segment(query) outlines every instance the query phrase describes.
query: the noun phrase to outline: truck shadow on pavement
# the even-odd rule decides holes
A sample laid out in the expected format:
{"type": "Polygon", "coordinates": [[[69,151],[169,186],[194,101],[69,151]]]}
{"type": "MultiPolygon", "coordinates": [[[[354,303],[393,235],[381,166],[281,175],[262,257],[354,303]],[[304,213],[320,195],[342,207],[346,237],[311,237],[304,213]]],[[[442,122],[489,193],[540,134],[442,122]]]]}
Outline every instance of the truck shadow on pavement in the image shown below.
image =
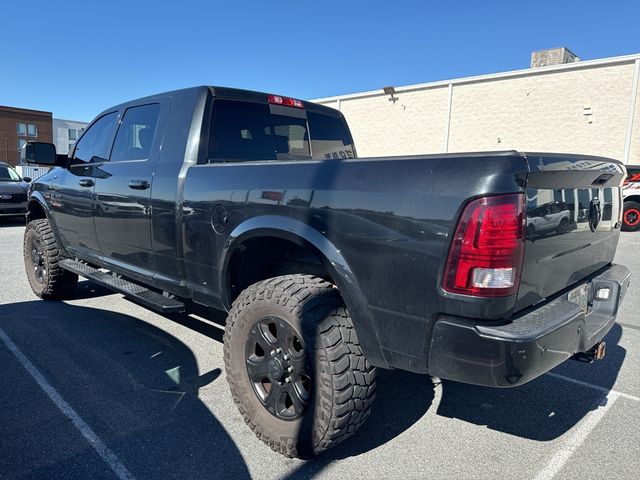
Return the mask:
{"type": "MultiPolygon", "coordinates": [[[[61,395],[133,473],[141,478],[248,478],[250,474],[236,445],[211,411],[198,397],[198,391],[218,378],[221,372],[218,368],[200,375],[194,354],[187,346],[165,331],[128,315],[63,303],[39,301],[0,305],[0,327],[61,395]]],[[[82,450],[56,456],[47,454],[47,445],[72,443],[67,425],[53,403],[45,402],[44,406],[57,421],[41,427],[43,432],[29,434],[18,419],[29,415],[28,408],[40,409],[44,407],[11,389],[11,372],[4,371],[1,376],[3,387],[0,392],[2,429],[17,434],[0,441],[4,467],[0,468],[0,477],[67,478],[82,476],[77,464],[92,453],[89,443],[81,442],[82,450]],[[43,453],[36,461],[22,462],[23,452],[35,449],[43,453]],[[60,427],[61,437],[56,434],[58,423],[60,427]]]]}
{"type": "MultiPolygon", "coordinates": [[[[72,305],[67,303],[37,300],[28,302],[0,305],[0,326],[52,385],[135,475],[141,478],[250,478],[250,473],[234,441],[207,406],[198,397],[198,391],[218,378],[222,366],[200,376],[194,354],[187,346],[166,331],[130,316],[110,311],[72,305]]],[[[379,371],[378,394],[371,418],[351,440],[325,455],[297,465],[294,475],[320,471],[332,461],[372,450],[398,436],[420,419],[432,404],[434,392],[430,377],[404,372],[379,371]]],[[[2,474],[43,478],[77,476],[73,455],[62,459],[43,455],[41,462],[20,465],[21,451],[38,444],[36,439],[22,436],[0,444],[4,456],[15,459],[2,474]]],[[[221,343],[225,313],[189,304],[189,313],[164,316],[221,343]]],[[[74,300],[105,296],[113,293],[88,281],[81,281],[74,295],[74,300]]],[[[0,404],[12,409],[11,389],[3,388],[0,394],[0,404]]],[[[66,441],[57,437],[54,429],[47,433],[56,443],[66,441]]],[[[20,425],[11,425],[10,431],[21,431],[20,425]]],[[[18,409],[29,408],[28,403],[23,406],[13,405],[18,409]]],[[[5,373],[3,384],[11,382],[5,373]]],[[[11,423],[11,416],[1,421],[11,423]]],[[[49,406],[57,414],[56,406],[49,406]]],[[[43,452],[47,445],[39,445],[43,452]]]]}
{"type": "MultiPolygon", "coordinates": [[[[205,405],[198,397],[199,390],[219,378],[222,366],[200,376],[194,354],[188,347],[168,332],[130,316],[105,310],[38,300],[0,306],[0,326],[78,413],[136,476],[160,478],[250,478],[250,473],[236,444],[215,416],[215,405],[205,405]]],[[[552,440],[567,432],[603,399],[604,392],[546,375],[516,389],[494,389],[444,381],[439,405],[434,405],[434,386],[428,376],[399,371],[379,370],[376,401],[370,418],[351,439],[320,457],[296,464],[286,478],[310,478],[333,462],[370,451],[400,436],[423,417],[430,408],[437,408],[436,414],[461,420],[509,434],[542,441],[552,440]]],[[[556,373],[596,384],[606,389],[612,388],[626,352],[618,343],[622,328],[616,324],[606,339],[608,352],[604,360],[593,365],[570,362],[557,367],[556,373]]],[[[222,341],[225,313],[189,304],[188,313],[164,316],[218,342],[222,341]]],[[[12,467],[11,473],[33,477],[73,476],[73,457],[61,459],[45,458],[37,464],[12,467]]],[[[17,437],[10,442],[0,441],[3,456],[19,462],[21,450],[33,445],[33,439],[17,437]]],[[[93,298],[113,293],[90,282],[82,281],[73,299],[93,298]]],[[[12,405],[11,389],[3,388],[0,394],[0,405],[12,405]]],[[[47,435],[55,439],[55,429],[47,435]]]]}
{"type": "Polygon", "coordinates": [[[0,217],[0,229],[4,228],[25,226],[26,222],[24,217],[0,217]]]}

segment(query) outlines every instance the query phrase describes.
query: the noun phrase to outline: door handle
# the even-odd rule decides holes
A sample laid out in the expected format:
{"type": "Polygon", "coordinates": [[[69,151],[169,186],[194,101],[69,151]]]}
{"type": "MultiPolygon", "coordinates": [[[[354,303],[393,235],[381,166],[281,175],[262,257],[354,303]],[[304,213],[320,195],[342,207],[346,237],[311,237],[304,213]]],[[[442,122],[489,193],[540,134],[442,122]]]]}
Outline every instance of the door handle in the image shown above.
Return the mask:
{"type": "Polygon", "coordinates": [[[149,188],[150,186],[149,182],[145,180],[131,180],[128,185],[131,189],[141,190],[145,190],[149,188]]]}
{"type": "Polygon", "coordinates": [[[79,185],[83,187],[93,187],[95,184],[94,180],[90,179],[82,179],[79,181],[79,185]]]}

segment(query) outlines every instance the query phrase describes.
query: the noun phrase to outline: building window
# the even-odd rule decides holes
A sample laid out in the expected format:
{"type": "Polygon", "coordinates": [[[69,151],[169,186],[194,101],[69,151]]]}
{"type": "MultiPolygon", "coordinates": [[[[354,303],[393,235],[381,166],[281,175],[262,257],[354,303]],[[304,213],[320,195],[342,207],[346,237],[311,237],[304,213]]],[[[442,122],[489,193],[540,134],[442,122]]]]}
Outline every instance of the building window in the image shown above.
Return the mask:
{"type": "Polygon", "coordinates": [[[22,148],[26,145],[27,141],[24,139],[18,139],[17,142],[17,150],[22,150],[22,148]]]}
{"type": "Polygon", "coordinates": [[[37,137],[37,125],[35,124],[28,124],[27,128],[27,132],[28,136],[33,137],[37,137]]]}
{"type": "Polygon", "coordinates": [[[16,133],[17,131],[17,135],[22,136],[26,136],[27,132],[27,127],[25,123],[18,123],[16,133]]]}
{"type": "Polygon", "coordinates": [[[71,152],[73,150],[74,144],[75,143],[69,143],[68,146],[68,152],[71,152]]]}
{"type": "Polygon", "coordinates": [[[69,140],[77,140],[77,130],[73,129],[68,129],[68,136],[69,140]]]}

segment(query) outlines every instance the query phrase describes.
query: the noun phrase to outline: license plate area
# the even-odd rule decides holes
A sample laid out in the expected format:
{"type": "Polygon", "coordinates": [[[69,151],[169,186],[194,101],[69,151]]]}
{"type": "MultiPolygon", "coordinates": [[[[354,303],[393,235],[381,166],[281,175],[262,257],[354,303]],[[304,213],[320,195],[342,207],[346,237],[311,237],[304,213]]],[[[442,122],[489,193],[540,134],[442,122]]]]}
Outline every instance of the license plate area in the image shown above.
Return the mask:
{"type": "Polygon", "coordinates": [[[568,301],[579,305],[583,312],[586,314],[588,310],[589,290],[589,284],[586,283],[570,291],[567,296],[568,301]]]}

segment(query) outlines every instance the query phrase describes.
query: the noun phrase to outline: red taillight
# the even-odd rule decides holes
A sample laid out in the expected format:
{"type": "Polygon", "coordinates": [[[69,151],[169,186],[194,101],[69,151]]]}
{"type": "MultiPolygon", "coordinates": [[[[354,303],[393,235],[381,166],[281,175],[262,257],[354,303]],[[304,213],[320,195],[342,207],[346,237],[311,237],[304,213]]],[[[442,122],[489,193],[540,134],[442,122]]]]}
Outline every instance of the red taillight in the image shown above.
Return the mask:
{"type": "Polygon", "coordinates": [[[480,198],[469,203],[464,210],[457,226],[447,260],[443,281],[443,289],[449,292],[484,297],[496,297],[507,296],[517,293],[519,285],[523,260],[525,235],[525,203],[523,194],[509,194],[497,196],[480,198]]]}
{"type": "Polygon", "coordinates": [[[299,100],[287,97],[280,96],[276,95],[268,95],[268,103],[274,104],[293,107],[298,108],[304,108],[303,102],[299,100]]]}

